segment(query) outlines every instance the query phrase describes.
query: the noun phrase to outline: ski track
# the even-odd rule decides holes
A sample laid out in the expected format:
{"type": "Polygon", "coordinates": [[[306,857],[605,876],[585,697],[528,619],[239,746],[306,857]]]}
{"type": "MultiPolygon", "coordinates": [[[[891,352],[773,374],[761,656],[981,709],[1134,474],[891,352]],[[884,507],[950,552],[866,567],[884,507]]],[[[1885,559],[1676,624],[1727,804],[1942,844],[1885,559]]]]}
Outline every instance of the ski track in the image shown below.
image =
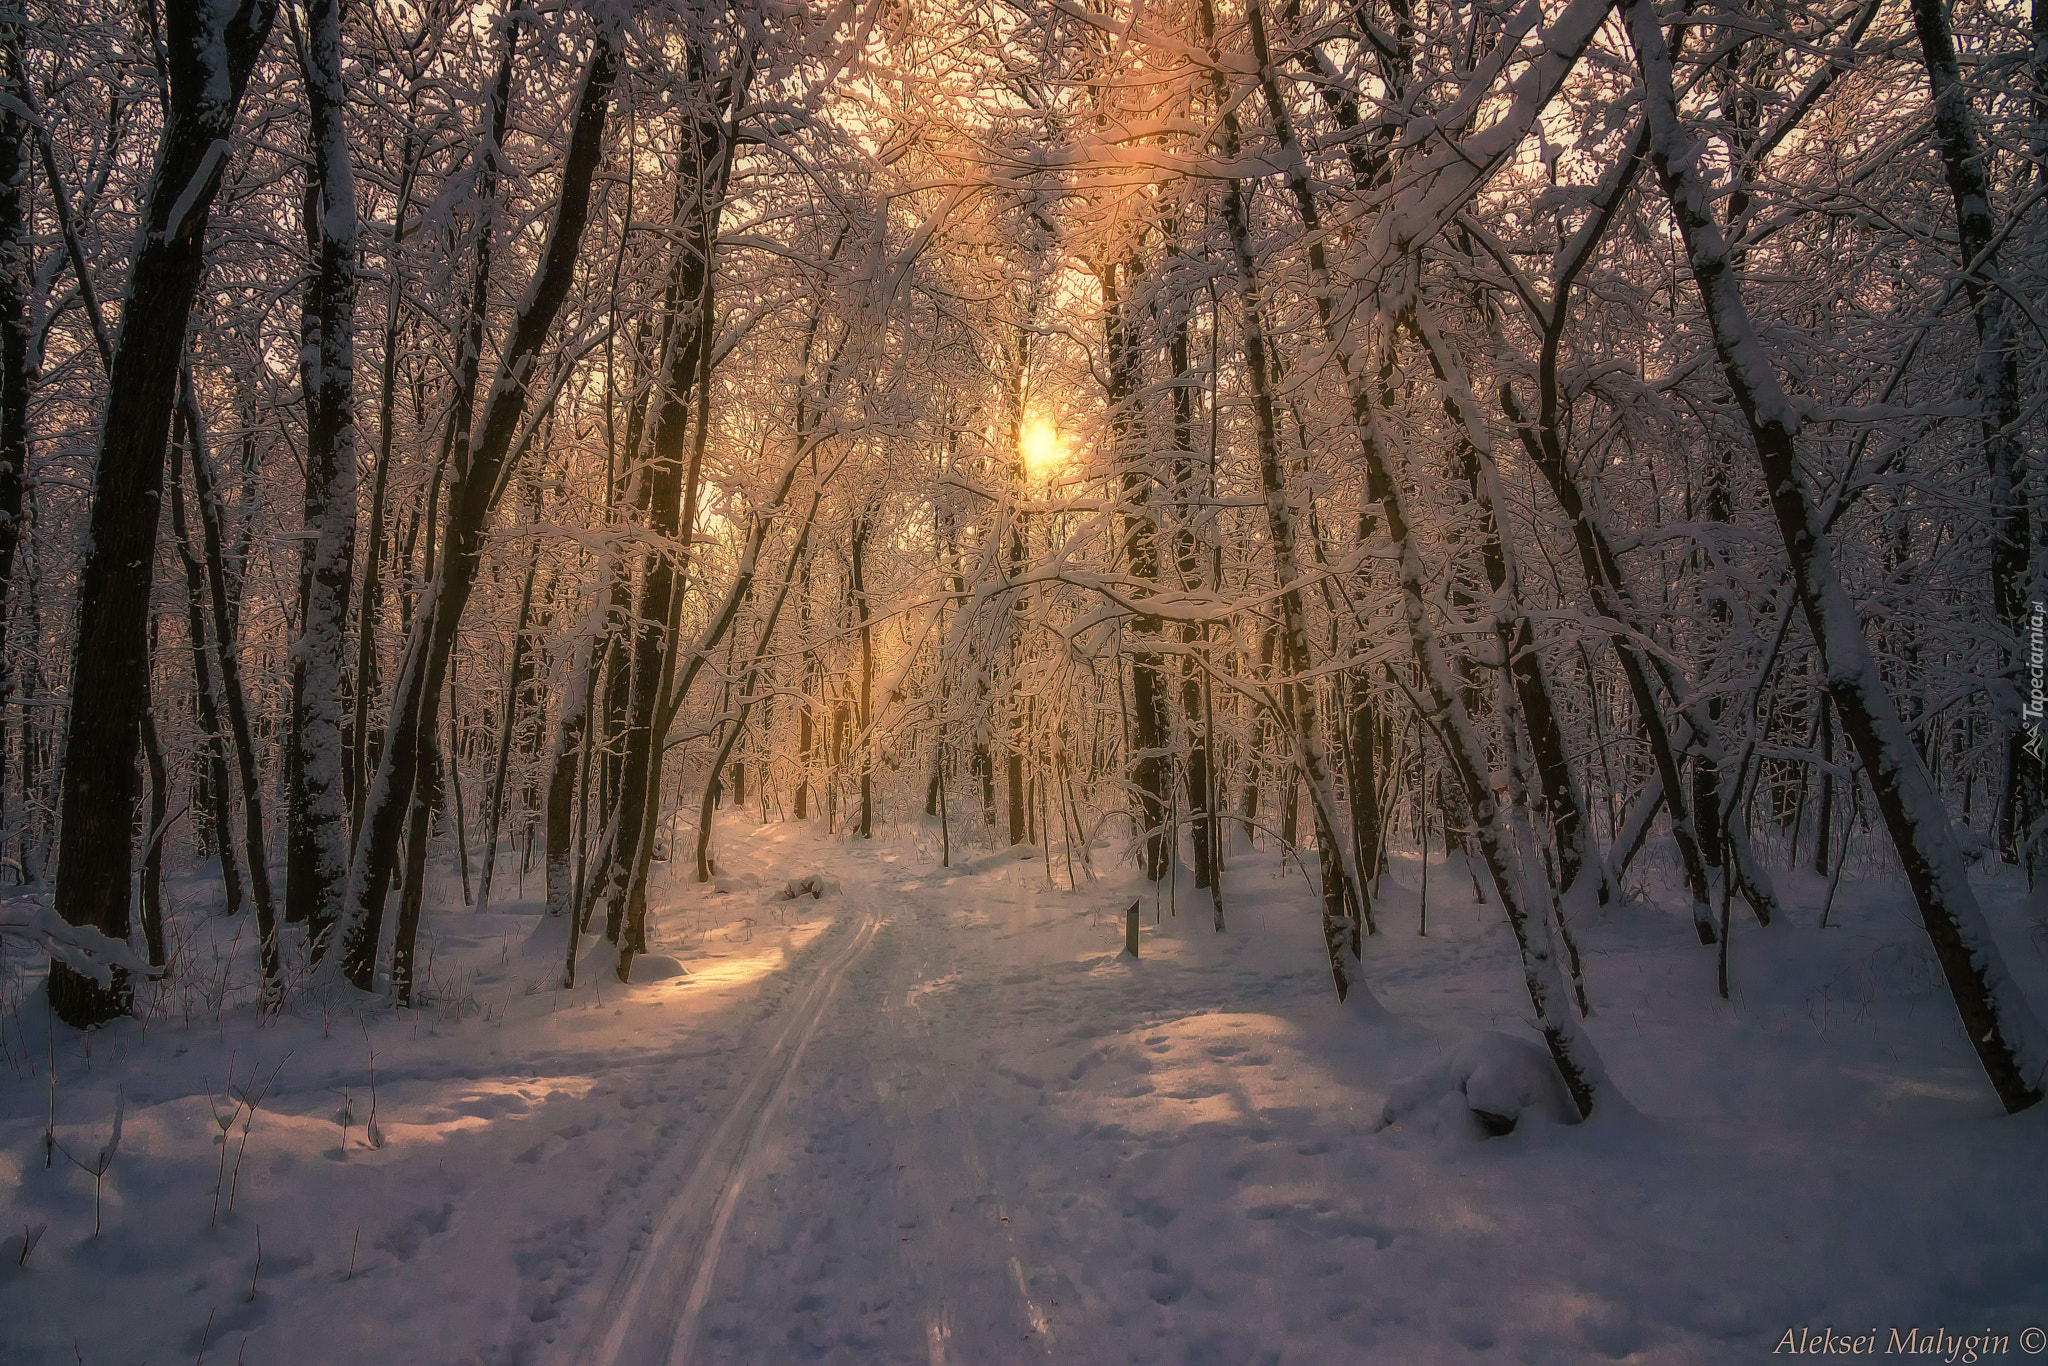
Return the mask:
{"type": "Polygon", "coordinates": [[[975,1075],[976,1032],[944,1028],[924,1001],[956,992],[962,940],[943,909],[912,893],[880,930],[874,950],[848,976],[845,999],[811,1053],[798,1100],[767,1134],[761,1153],[774,1167],[742,1202],[698,1345],[679,1343],[674,1362],[801,1360],[943,1363],[1030,1361],[1057,1355],[1052,1301],[1073,1288],[1029,1261],[1029,1251],[1013,1233],[1015,1173],[992,1171],[987,1155],[1001,1147],[984,1129],[993,1117],[987,1095],[962,1096],[961,1077],[975,1075]],[[851,1190],[837,1200],[807,1198],[812,1194],[851,1190]]]}
{"type": "MultiPolygon", "coordinates": [[[[1150,1187],[1148,1158],[1117,1125],[1076,1136],[1057,1102],[1097,1065],[1151,1067],[1097,1041],[1193,1009],[1232,1009],[1277,988],[1245,974],[1194,981],[1168,970],[1148,980],[1101,968],[1115,956],[1042,957],[1088,907],[1037,887],[1035,866],[947,873],[928,868],[920,885],[901,884],[872,950],[848,973],[842,997],[805,1058],[792,1102],[761,1135],[757,1181],[739,1202],[694,1344],[679,1344],[674,1361],[955,1364],[1138,1360],[1155,1348],[1177,1359],[1202,1343],[1178,1342],[1173,1305],[1192,1290],[1194,1273],[1171,1225],[1181,1210],[1150,1187]],[[1094,1283],[1073,1241],[1078,1235],[1127,1269],[1110,1284],[1094,1283]]],[[[1273,1283],[1261,1276],[1221,1359],[1281,1340],[1286,1328],[1273,1283]]],[[[1265,1113],[1237,1089],[1220,1100],[1269,1137],[1312,1127],[1306,1110],[1265,1113]]],[[[1260,1222],[1234,1232],[1246,1255],[1261,1261],[1291,1230],[1260,1222]]],[[[1241,1130],[1223,1123],[1209,1139],[1233,1145],[1241,1130]]]]}
{"type": "Polygon", "coordinates": [[[757,1163],[762,1133],[770,1124],[845,972],[872,941],[879,921],[871,908],[836,955],[820,967],[797,1000],[785,1006],[781,1031],[742,1092],[715,1129],[677,1195],[670,1202],[652,1239],[627,1261],[581,1348],[566,1361],[593,1366],[685,1366],[731,1213],[757,1163]]]}
{"type": "Polygon", "coordinates": [[[1056,1354],[1055,1304],[1074,1287],[1037,1265],[1007,1227],[1017,1212],[983,1154],[1001,1147],[985,1095],[962,1096],[961,1076],[974,1076],[976,1040],[945,1030],[924,999],[949,993],[959,973],[960,937],[944,902],[905,896],[886,919],[873,907],[781,1012],[780,1032],[661,1214],[658,1229],[622,1269],[568,1362],[629,1366],[793,1359],[959,1363],[1042,1360],[1056,1354]],[[758,1312],[765,1289],[786,1289],[787,1331],[762,1337],[779,1316],[758,1312]],[[853,1199],[807,1201],[793,1196],[816,1180],[853,1187],[853,1199]]]}

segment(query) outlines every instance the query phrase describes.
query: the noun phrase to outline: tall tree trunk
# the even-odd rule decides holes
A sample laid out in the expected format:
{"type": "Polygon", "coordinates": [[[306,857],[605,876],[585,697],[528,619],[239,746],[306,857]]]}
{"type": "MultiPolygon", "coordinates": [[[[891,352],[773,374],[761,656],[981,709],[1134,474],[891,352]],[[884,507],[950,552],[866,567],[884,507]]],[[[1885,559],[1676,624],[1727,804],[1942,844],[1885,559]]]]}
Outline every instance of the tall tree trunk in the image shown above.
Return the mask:
{"type": "Polygon", "coordinates": [[[488,909],[496,857],[513,736],[518,716],[518,700],[525,661],[525,645],[530,621],[539,556],[536,541],[524,574],[516,628],[510,646],[503,705],[498,731],[493,773],[484,814],[482,865],[478,881],[476,908],[480,913],[488,909]]]}
{"type": "Polygon", "coordinates": [[[814,767],[815,719],[822,669],[812,636],[811,588],[812,564],[807,556],[802,563],[799,603],[799,633],[804,642],[799,702],[797,763],[798,780],[793,799],[793,814],[798,821],[807,820],[810,814],[811,775],[814,767]]]}
{"type": "MultiPolygon", "coordinates": [[[[167,962],[163,920],[163,841],[169,822],[169,782],[167,768],[152,709],[145,712],[141,725],[141,743],[149,784],[149,799],[139,903],[148,961],[151,968],[162,969],[167,962]]],[[[156,622],[151,620],[151,634],[154,639],[156,622]]]]}
{"type": "Polygon", "coordinates": [[[310,109],[316,209],[309,233],[318,249],[314,273],[308,284],[306,315],[315,334],[302,359],[308,415],[304,500],[307,542],[301,634],[292,651],[294,673],[291,766],[299,791],[288,805],[286,919],[306,921],[311,940],[323,946],[343,910],[352,837],[344,759],[349,750],[344,714],[344,676],[357,514],[356,427],[354,373],[357,216],[346,124],[339,0],[309,0],[304,73],[310,109]]]}
{"type": "Polygon", "coordinates": [[[416,984],[416,943],[424,905],[424,881],[432,834],[434,812],[442,797],[441,785],[444,757],[440,752],[437,733],[429,731],[423,739],[420,762],[409,808],[399,910],[393,937],[390,982],[397,1004],[408,1008],[413,1004],[416,984]]]}
{"type": "MultiPolygon", "coordinates": [[[[1140,595],[1156,593],[1160,575],[1157,529],[1148,505],[1153,476],[1138,406],[1143,383],[1143,331],[1133,296],[1137,275],[1136,262],[1120,265],[1112,258],[1098,270],[1104,313],[1109,448],[1120,473],[1124,549],[1130,577],[1148,586],[1140,595]]],[[[1137,795],[1144,875],[1154,883],[1167,879],[1175,842],[1165,823],[1172,773],[1168,708],[1171,695],[1163,656],[1156,644],[1164,625],[1159,616],[1140,614],[1127,623],[1127,633],[1137,636],[1137,648],[1131,651],[1133,725],[1131,779],[1137,795]]]]}
{"type": "MultiPolygon", "coordinates": [[[[1346,382],[1371,496],[1378,501],[1397,554],[1403,616],[1423,687],[1522,958],[1525,985],[1549,1051],[1581,1116],[1588,1116],[1607,1083],[1603,1065],[1567,1004],[1554,934],[1554,907],[1535,907],[1531,893],[1544,883],[1526,866],[1527,832],[1516,831],[1527,812],[1501,801],[1491,785],[1486,752],[1469,713],[1455,664],[1445,653],[1427,614],[1429,576],[1414,541],[1407,491],[1410,474],[1394,433],[1380,428],[1371,387],[1379,367],[1360,355],[1360,328],[1338,318],[1334,286],[1323,255],[1321,218],[1304,169],[1289,177],[1290,193],[1308,238],[1310,274],[1320,324],[1346,382]]],[[[1552,25],[1549,51],[1517,83],[1515,98],[1488,134],[1534,118],[1604,18],[1606,5],[1573,4],[1552,25]]],[[[1277,97],[1261,9],[1254,3],[1247,7],[1247,23],[1276,134],[1293,157],[1299,157],[1284,105],[1277,97]]],[[[1433,200],[1462,175],[1475,188],[1487,170],[1486,162],[1467,156],[1461,172],[1447,170],[1430,192],[1433,200]]],[[[1418,263],[1410,256],[1391,283],[1393,297],[1419,288],[1418,263]]]]}
{"type": "MultiPolygon", "coordinates": [[[[27,235],[30,127],[26,116],[10,102],[0,106],[0,707],[11,698],[15,687],[6,652],[10,590],[22,531],[24,477],[27,469],[29,396],[35,379],[28,308],[31,286],[32,246],[27,235]]],[[[11,17],[0,20],[11,71],[18,63],[15,52],[18,35],[11,17]]],[[[0,818],[4,818],[5,764],[0,762],[0,818]]]]}
{"type": "Polygon", "coordinates": [[[420,157],[418,142],[409,126],[401,151],[401,169],[393,212],[393,225],[384,256],[387,276],[379,390],[378,439],[367,519],[368,538],[357,608],[357,654],[354,680],[355,696],[350,743],[350,840],[359,832],[368,780],[377,763],[370,716],[380,693],[377,642],[383,590],[382,578],[386,536],[386,501],[395,430],[402,288],[401,249],[420,157]]]}
{"type": "MultiPolygon", "coordinates": [[[[1988,479],[1987,495],[1993,527],[1990,563],[1993,602],[2014,649],[2011,677],[2023,677],[2029,598],[2030,559],[2038,539],[2023,482],[2025,456],[2024,397],[2019,378],[2019,344],[2013,307],[2000,280],[1992,153],[1980,136],[1950,26],[1947,0],[1912,0],[1911,9],[1932,96],[1935,135],[1956,215],[1960,264],[1978,335],[1976,375],[1980,403],[1980,442],[1988,479]]],[[[2006,748],[2007,825],[1999,834],[2005,854],[2024,865],[2030,886],[2038,882],[2048,850],[2048,775],[2040,758],[2026,753],[2026,717],[2038,731],[2043,721],[2037,698],[2006,714],[2024,718],[2009,729],[2006,748]]],[[[2043,5],[2037,0],[2034,19],[2037,32],[2048,32],[2043,5]]],[[[2048,54],[2048,35],[2035,39],[2048,54]]]]}
{"type": "MultiPolygon", "coordinates": [[[[1264,328],[1262,297],[1249,237],[1249,217],[1241,181],[1226,182],[1224,218],[1234,257],[1242,314],[1247,374],[1256,424],[1259,467],[1273,568],[1279,596],[1278,650],[1283,677],[1276,710],[1313,809],[1321,879],[1323,933],[1337,995],[1344,1000],[1352,986],[1343,959],[1352,904],[1363,889],[1355,872],[1347,867],[1349,847],[1340,835],[1336,802],[1316,712],[1316,697],[1296,548],[1296,516],[1287,489],[1277,413],[1270,383],[1275,363],[1264,328]]],[[[1222,152],[1227,161],[1237,161],[1242,139],[1236,111],[1226,103],[1222,121],[1222,152]]],[[[1215,43],[1215,24],[1211,0],[1202,0],[1202,31],[1205,42],[1215,43]]],[[[1257,31],[1257,9],[1248,10],[1257,31]]]]}
{"type": "Polygon", "coordinates": [[[1745,418],[1800,598],[1843,729],[1857,751],[1972,1045],[2007,1111],[2016,1112],[2039,1102],[2048,1065],[2048,1034],[2013,980],[1975,898],[1940,798],[1897,712],[1834,562],[1831,539],[1810,493],[1796,444],[1799,418],[1754,330],[1723,233],[1708,209],[1712,197],[1697,171],[1697,146],[1679,121],[1671,64],[1658,20],[1646,0],[1626,0],[1625,15],[1643,75],[1653,163],[1681,234],[1726,380],[1745,418]]]}
{"type": "Polygon", "coordinates": [[[1405,321],[1428,353],[1434,374],[1446,386],[1445,415],[1457,426],[1468,486],[1480,513],[1480,554],[1496,600],[1495,615],[1498,641],[1539,781],[1557,857],[1556,891],[1569,895],[1584,871],[1598,878],[1602,867],[1585,814],[1584,798],[1566,760],[1566,742],[1521,594],[1509,541],[1488,428],[1474,398],[1462,363],[1419,299],[1405,321]]]}
{"type": "Polygon", "coordinates": [[[851,585],[860,639],[860,687],[858,699],[858,721],[861,739],[860,772],[860,817],[856,834],[863,839],[873,838],[873,758],[874,750],[872,697],[875,661],[865,567],[867,545],[872,532],[869,510],[864,506],[856,516],[851,536],[851,585]]]}
{"type": "Polygon", "coordinates": [[[704,883],[711,881],[710,845],[716,790],[716,774],[732,753],[746,727],[752,711],[760,696],[760,687],[775,629],[795,579],[797,563],[803,558],[822,497],[822,491],[814,492],[809,508],[789,556],[775,596],[769,608],[740,686],[739,710],[726,725],[709,767],[710,776],[701,797],[695,858],[697,882],[704,883]]]}
{"type": "Polygon", "coordinates": [[[1818,739],[1819,754],[1823,765],[1819,784],[1813,865],[1816,876],[1827,876],[1829,872],[1829,849],[1832,841],[1833,811],[1835,800],[1833,767],[1835,758],[1834,729],[1829,695],[1822,691],[1819,702],[1818,739]]]}
{"type": "MultiPolygon", "coordinates": [[[[1212,772],[1213,736],[1204,701],[1203,668],[1208,662],[1209,623],[1182,622],[1179,633],[1183,653],[1180,686],[1182,722],[1187,736],[1185,780],[1197,889],[1211,889],[1220,914],[1220,884],[1217,852],[1220,832],[1215,822],[1215,780],[1212,772]]],[[[1168,349],[1172,374],[1173,450],[1171,485],[1177,507],[1172,546],[1182,592],[1205,588],[1195,527],[1198,480],[1193,447],[1194,387],[1188,316],[1184,311],[1175,320],[1168,349]]]]}
{"type": "MultiPolygon", "coordinates": [[[[1533,424],[1516,404],[1511,386],[1503,383],[1500,398],[1503,409],[1570,524],[1583,576],[1597,612],[1627,628],[1610,632],[1610,642],[1620,664],[1658,775],[1661,799],[1669,808],[1673,835],[1689,891],[1692,917],[1701,944],[1716,943],[1707,866],[1680,771],[1678,752],[1666,728],[1650,682],[1653,672],[1672,687],[1668,665],[1635,643],[1646,638],[1618,560],[1572,471],[1565,451],[1564,408],[1558,364],[1573,285],[1614,220],[1640,172],[1649,143],[1646,125],[1636,136],[1627,155],[1604,177],[1594,194],[1594,209],[1555,264],[1548,312],[1538,317],[1542,330],[1537,377],[1539,405],[1533,424]]],[[[1647,823],[1616,863],[1624,869],[1647,823]]],[[[1682,706],[1690,690],[1677,689],[1672,696],[1682,706]]]]}
{"type": "MultiPolygon", "coordinates": [[[[136,753],[148,690],[148,573],[135,570],[153,564],[164,461],[188,320],[204,268],[204,237],[208,213],[224,177],[234,122],[247,81],[275,18],[275,5],[255,0],[230,5],[170,0],[164,6],[169,105],[110,370],[89,514],[88,550],[79,572],[77,630],[61,789],[62,849],[54,893],[55,911],[66,921],[124,940],[128,934],[136,753]]],[[[104,1023],[130,1010],[133,988],[118,968],[107,987],[53,959],[47,988],[56,1015],[74,1028],[104,1023]]]]}
{"type": "Polygon", "coordinates": [[[264,984],[263,1007],[267,1014],[282,1005],[281,961],[269,867],[262,783],[240,670],[240,649],[224,563],[222,515],[191,370],[181,371],[180,400],[190,441],[194,489],[200,514],[205,573],[212,607],[212,623],[223,698],[240,782],[248,879],[258,921],[258,944],[264,984]]]}
{"type": "MultiPolygon", "coordinates": [[[[715,260],[722,210],[738,137],[728,125],[745,102],[751,56],[723,89],[724,108],[695,117],[688,125],[678,175],[679,199],[674,235],[682,243],[667,296],[667,376],[647,439],[650,452],[642,477],[649,531],[665,545],[650,556],[644,570],[639,616],[644,624],[632,647],[632,714],[627,728],[621,782],[619,838],[612,852],[614,913],[622,917],[618,974],[626,981],[632,955],[645,952],[646,886],[658,823],[667,724],[660,721],[675,677],[683,607],[694,563],[691,546],[699,510],[711,412],[710,384],[715,338],[715,260]]],[[[701,50],[692,47],[687,59],[693,85],[711,87],[701,50]]]]}
{"type": "Polygon", "coordinates": [[[562,185],[534,276],[525,292],[501,354],[498,379],[450,495],[445,533],[446,551],[431,590],[431,610],[415,621],[392,699],[385,739],[350,869],[348,904],[341,932],[341,971],[357,987],[368,990],[373,974],[385,900],[403,830],[405,805],[438,725],[438,704],[462,616],[481,564],[486,524],[498,498],[528,402],[528,383],[539,366],[541,350],[567,297],[589,208],[618,61],[617,35],[607,22],[598,23],[595,46],[578,91],[563,158],[562,185]]]}
{"type": "Polygon", "coordinates": [[[545,818],[545,906],[549,917],[573,918],[579,910],[574,897],[573,862],[575,851],[574,822],[582,784],[578,780],[586,736],[590,730],[603,629],[601,620],[583,630],[569,672],[569,683],[563,694],[550,753],[545,818]]]}
{"type": "Polygon", "coordinates": [[[209,659],[208,590],[202,558],[194,549],[188,527],[182,470],[184,452],[196,449],[197,437],[181,404],[174,423],[169,472],[172,529],[186,580],[187,627],[194,680],[193,700],[200,731],[202,752],[193,785],[201,790],[223,881],[225,915],[239,914],[243,907],[243,886],[235,853],[232,820],[233,800],[212,666],[209,659]]]}
{"type": "MultiPolygon", "coordinates": [[[[1029,537],[1029,516],[1015,505],[1025,488],[1025,463],[1022,445],[1028,380],[1039,299],[1035,284],[1028,286],[1023,320],[1018,324],[1006,358],[1002,455],[1008,463],[1007,535],[996,533],[1005,543],[1008,576],[1018,576],[1026,562],[1029,537]]],[[[1024,844],[1028,837],[1024,754],[1029,741],[1026,719],[1027,705],[1018,688],[1019,658],[1016,616],[1025,606],[1012,595],[1003,616],[1003,648],[1009,664],[1009,679],[1001,700],[1008,727],[1004,743],[1008,845],[1024,844]]]]}

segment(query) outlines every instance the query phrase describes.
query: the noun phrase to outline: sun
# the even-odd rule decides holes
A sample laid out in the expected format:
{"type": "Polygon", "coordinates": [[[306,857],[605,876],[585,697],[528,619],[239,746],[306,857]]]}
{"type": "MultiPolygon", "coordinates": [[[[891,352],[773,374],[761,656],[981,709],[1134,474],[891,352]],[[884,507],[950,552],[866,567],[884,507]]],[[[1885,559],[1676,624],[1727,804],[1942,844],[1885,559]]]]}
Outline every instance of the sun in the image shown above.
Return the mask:
{"type": "Polygon", "coordinates": [[[1051,420],[1041,416],[1030,416],[1023,422],[1019,437],[1019,449],[1028,477],[1035,480],[1048,478],[1066,463],[1065,444],[1056,426],[1051,420]]]}

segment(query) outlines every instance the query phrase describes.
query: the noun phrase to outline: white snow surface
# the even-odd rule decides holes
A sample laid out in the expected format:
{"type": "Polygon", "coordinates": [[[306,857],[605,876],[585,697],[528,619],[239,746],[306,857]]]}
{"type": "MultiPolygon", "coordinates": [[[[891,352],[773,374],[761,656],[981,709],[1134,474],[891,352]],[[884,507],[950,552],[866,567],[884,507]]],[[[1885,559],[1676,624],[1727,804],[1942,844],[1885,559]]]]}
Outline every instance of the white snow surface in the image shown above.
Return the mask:
{"type": "Polygon", "coordinates": [[[1577,1122],[1578,1116],[1547,1049],[1535,1041],[1485,1030],[1461,1042],[1435,1066],[1390,1090],[1380,1118],[1381,1126],[1393,1127],[1422,1115],[1433,1122],[1445,1113],[1445,1102],[1450,1103],[1450,1118],[1464,1119],[1481,1114],[1518,1122],[1526,1115],[1563,1123],[1577,1122]]]}
{"type": "MultiPolygon", "coordinates": [[[[1573,1126],[1533,1030],[1512,937],[1457,865],[1432,868],[1427,938],[1416,935],[1417,860],[1396,858],[1362,972],[1387,1014],[1336,1004],[1323,963],[1317,897],[1262,851],[1239,853],[1226,882],[1227,934],[1181,872],[1177,908],[1124,872],[1068,891],[1063,862],[965,850],[942,870],[935,830],[863,844],[726,814],[716,840],[725,894],[657,872],[659,974],[622,988],[590,948],[575,992],[554,989],[565,944],[530,896],[477,915],[447,906],[430,915],[426,1004],[408,1012],[339,988],[259,1027],[236,923],[207,916],[208,884],[174,881],[184,953],[240,974],[165,998],[154,1020],[51,1037],[32,956],[8,949],[0,981],[0,1362],[37,1363],[619,1363],[1725,1363],[1769,1359],[1789,1328],[2011,1334],[2048,1324],[2048,1107],[2004,1117],[1963,1036],[1904,888],[1877,877],[1845,882],[1827,931],[1816,928],[1823,881],[1786,876],[1787,924],[1735,924],[1732,1002],[1721,1002],[1679,894],[1612,907],[1576,924],[1595,1013],[1585,1024],[1628,1102],[1573,1126]],[[95,1238],[93,1176],[43,1147],[54,1057],[56,1141],[89,1165],[126,1101],[95,1238]],[[1484,1138],[1464,1106],[1525,1116],[1508,1137],[1484,1138]],[[1141,957],[1121,956],[1124,905],[1144,897],[1141,957]],[[819,877],[826,896],[774,899],[798,877],[819,877]],[[22,1266],[24,1230],[48,1226],[22,1266]]],[[[1977,887],[2024,990],[2048,997],[2048,945],[2009,872],[1990,871],[1977,887]]]]}

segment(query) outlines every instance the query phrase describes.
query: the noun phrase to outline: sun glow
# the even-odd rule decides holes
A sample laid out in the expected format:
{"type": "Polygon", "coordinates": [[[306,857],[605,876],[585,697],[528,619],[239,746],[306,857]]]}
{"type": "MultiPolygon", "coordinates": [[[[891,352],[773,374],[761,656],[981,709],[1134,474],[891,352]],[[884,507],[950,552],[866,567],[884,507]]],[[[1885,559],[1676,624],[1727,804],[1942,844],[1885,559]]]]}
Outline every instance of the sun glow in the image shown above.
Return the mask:
{"type": "Polygon", "coordinates": [[[1048,478],[1065,464],[1067,456],[1065,444],[1055,424],[1047,418],[1032,415],[1024,421],[1019,434],[1019,450],[1028,478],[1042,480],[1048,478]]]}

